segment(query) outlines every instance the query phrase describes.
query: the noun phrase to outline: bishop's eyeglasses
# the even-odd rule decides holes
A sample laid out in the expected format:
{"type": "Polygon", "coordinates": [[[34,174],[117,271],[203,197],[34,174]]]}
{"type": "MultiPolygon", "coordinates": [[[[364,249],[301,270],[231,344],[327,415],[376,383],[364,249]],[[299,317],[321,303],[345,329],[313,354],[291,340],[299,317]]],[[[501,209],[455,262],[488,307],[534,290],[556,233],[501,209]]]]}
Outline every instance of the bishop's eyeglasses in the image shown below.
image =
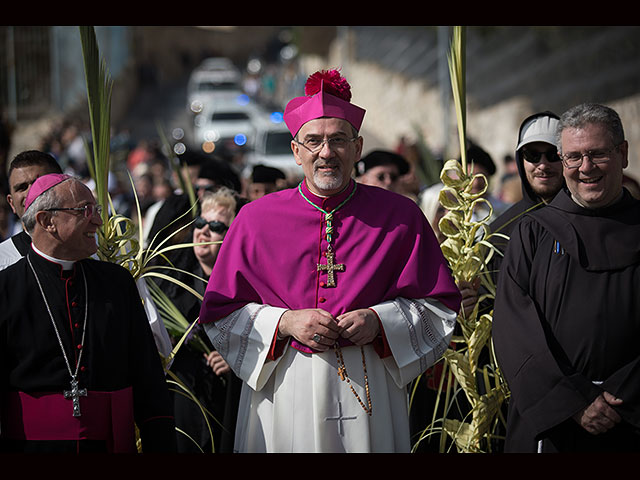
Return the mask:
{"type": "Polygon", "coordinates": [[[339,150],[343,149],[351,142],[355,141],[358,137],[349,138],[342,136],[337,136],[329,138],[323,139],[319,137],[310,137],[301,142],[294,138],[294,141],[307,149],[310,153],[318,153],[326,143],[331,150],[339,150]]]}
{"type": "Polygon", "coordinates": [[[85,218],[91,218],[95,214],[101,217],[102,211],[102,206],[97,204],[88,204],[81,207],[55,207],[46,209],[43,211],[82,211],[85,218]]]}
{"type": "Polygon", "coordinates": [[[608,162],[611,157],[611,153],[623,144],[621,143],[609,149],[605,149],[589,150],[585,152],[570,152],[560,155],[563,161],[564,167],[571,169],[578,168],[582,165],[584,156],[588,157],[593,164],[600,164],[608,162]]]}

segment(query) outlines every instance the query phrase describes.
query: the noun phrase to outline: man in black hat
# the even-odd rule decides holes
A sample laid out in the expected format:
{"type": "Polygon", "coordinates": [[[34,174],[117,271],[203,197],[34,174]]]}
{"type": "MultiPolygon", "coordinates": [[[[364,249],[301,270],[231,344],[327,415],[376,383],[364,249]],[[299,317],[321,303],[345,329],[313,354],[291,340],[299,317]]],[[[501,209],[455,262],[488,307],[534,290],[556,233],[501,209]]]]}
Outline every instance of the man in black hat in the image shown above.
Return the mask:
{"type": "Polygon", "coordinates": [[[286,187],[286,176],[282,171],[274,167],[267,166],[259,164],[254,166],[251,177],[246,187],[246,198],[251,201],[270,193],[274,192],[286,187]]]}
{"type": "Polygon", "coordinates": [[[242,189],[239,176],[234,170],[230,163],[220,157],[214,156],[203,156],[197,177],[194,182],[194,187],[201,200],[205,191],[214,191],[221,186],[224,186],[238,192],[242,189]]]}
{"type": "Polygon", "coordinates": [[[364,157],[355,165],[356,171],[356,179],[359,183],[381,187],[386,190],[397,191],[398,187],[397,181],[399,177],[408,173],[409,169],[409,164],[402,156],[391,151],[375,150],[364,157]]]}

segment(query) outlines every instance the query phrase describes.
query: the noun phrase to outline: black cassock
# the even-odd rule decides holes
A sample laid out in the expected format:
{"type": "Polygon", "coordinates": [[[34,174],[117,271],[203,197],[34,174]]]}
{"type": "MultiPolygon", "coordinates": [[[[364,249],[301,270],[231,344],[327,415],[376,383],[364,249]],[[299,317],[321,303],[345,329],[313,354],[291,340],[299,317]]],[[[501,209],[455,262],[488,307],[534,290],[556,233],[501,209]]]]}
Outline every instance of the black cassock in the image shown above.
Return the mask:
{"type": "Polygon", "coordinates": [[[497,358],[512,393],[509,406],[505,452],[536,452],[541,439],[543,451],[640,451],[640,294],[640,203],[625,191],[622,201],[601,210],[584,209],[573,202],[568,191],[562,190],[547,207],[524,216],[512,234],[500,272],[493,322],[493,335],[497,358]],[[604,390],[625,401],[617,409],[624,421],[605,434],[593,435],[585,431],[571,417],[586,407],[604,390]]]}
{"type": "Polygon", "coordinates": [[[88,259],[76,263],[71,271],[63,272],[60,266],[30,251],[27,256],[0,273],[0,407],[2,411],[2,429],[0,447],[5,451],[79,452],[86,451],[114,451],[114,437],[127,439],[128,452],[138,426],[143,452],[175,451],[175,429],[167,385],[160,359],[133,277],[126,269],[114,264],[88,259]],[[66,391],[71,391],[70,376],[60,344],[64,346],[71,370],[75,372],[77,359],[81,359],[78,374],[79,389],[87,389],[88,395],[79,399],[81,417],[73,417],[73,401],[60,396],[66,391]],[[36,278],[29,264],[29,260],[35,269],[60,335],[59,342],[36,278]],[[84,342],[82,338],[86,304],[88,309],[84,342]],[[86,303],[85,275],[89,299],[86,303]]]}
{"type": "MultiPolygon", "coordinates": [[[[218,377],[204,360],[203,353],[186,341],[179,349],[170,368],[211,415],[205,414],[190,396],[177,387],[169,391],[174,403],[174,411],[176,427],[180,432],[177,436],[178,453],[186,453],[211,452],[213,446],[216,453],[231,453],[233,448],[236,420],[242,382],[232,371],[218,377]]],[[[190,324],[199,317],[201,301],[190,292],[172,282],[157,279],[157,283],[190,324]]],[[[177,268],[193,274],[203,279],[207,278],[198,262],[192,249],[179,249],[167,255],[177,268]]],[[[173,272],[172,277],[186,284],[203,296],[207,284],[189,275],[179,272],[173,272]]],[[[200,325],[196,325],[192,333],[198,336],[213,350],[208,337],[200,325]]]]}

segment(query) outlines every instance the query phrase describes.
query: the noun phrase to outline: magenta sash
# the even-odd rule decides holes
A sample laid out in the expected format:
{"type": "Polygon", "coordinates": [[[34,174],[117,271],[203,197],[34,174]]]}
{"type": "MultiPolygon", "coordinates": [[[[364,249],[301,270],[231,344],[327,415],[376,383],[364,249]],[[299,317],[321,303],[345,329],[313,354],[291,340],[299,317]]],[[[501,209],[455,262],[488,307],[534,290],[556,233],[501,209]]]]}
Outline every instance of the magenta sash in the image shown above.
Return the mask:
{"type": "Polygon", "coordinates": [[[64,398],[63,393],[38,393],[10,392],[7,396],[7,404],[3,410],[2,427],[2,437],[19,440],[105,440],[109,453],[136,453],[136,444],[133,411],[132,387],[112,392],[89,391],[87,397],[80,397],[81,417],[72,416],[72,400],[64,398]]]}

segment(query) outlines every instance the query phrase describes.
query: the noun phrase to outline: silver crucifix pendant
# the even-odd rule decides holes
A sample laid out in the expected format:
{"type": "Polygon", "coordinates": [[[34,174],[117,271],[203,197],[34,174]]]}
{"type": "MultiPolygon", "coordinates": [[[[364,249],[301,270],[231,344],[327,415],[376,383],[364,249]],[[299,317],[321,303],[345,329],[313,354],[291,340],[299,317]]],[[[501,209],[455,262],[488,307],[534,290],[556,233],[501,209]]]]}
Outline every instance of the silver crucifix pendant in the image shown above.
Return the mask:
{"type": "Polygon", "coordinates": [[[87,396],[87,389],[78,389],[78,382],[74,377],[71,381],[71,391],[63,391],[65,399],[72,398],[73,404],[73,417],[81,417],[79,398],[81,396],[87,396]]]}

